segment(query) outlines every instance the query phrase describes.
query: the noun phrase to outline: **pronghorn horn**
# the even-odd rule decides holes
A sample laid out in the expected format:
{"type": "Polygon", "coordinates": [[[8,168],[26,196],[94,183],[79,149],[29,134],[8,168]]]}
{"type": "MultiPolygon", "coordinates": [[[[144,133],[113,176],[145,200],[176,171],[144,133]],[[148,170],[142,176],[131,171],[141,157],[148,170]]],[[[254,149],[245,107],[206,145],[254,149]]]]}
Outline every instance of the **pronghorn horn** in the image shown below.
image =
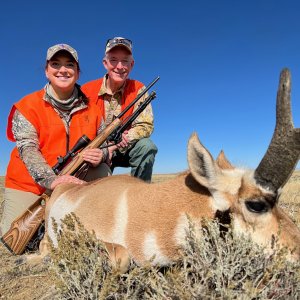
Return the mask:
{"type": "Polygon", "coordinates": [[[288,69],[281,70],[279,86],[277,94],[276,115],[276,127],[270,144],[267,151],[256,170],[254,175],[257,182],[264,187],[268,188],[272,191],[276,191],[286,183],[294,170],[300,157],[300,128],[294,128],[291,111],[290,95],[291,87],[291,77],[288,69]]]}

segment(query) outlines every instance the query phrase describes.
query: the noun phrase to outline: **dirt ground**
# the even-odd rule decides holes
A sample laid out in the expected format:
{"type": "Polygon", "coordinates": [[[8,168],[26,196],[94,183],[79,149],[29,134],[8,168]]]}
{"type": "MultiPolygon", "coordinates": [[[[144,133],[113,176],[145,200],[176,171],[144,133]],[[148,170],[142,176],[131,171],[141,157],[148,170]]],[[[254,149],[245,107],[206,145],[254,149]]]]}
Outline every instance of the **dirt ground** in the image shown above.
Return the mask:
{"type": "MultiPolygon", "coordinates": [[[[58,294],[53,283],[53,279],[50,274],[47,265],[43,265],[32,268],[30,268],[25,264],[18,266],[15,263],[17,257],[13,255],[0,242],[0,299],[12,299],[16,300],[37,299],[58,299],[58,294]]],[[[300,170],[296,170],[284,188],[280,200],[281,205],[289,212],[290,212],[298,224],[300,224],[300,170]]],[[[159,174],[154,175],[153,182],[158,182],[166,180],[176,176],[176,174],[159,174]]],[[[3,182],[4,178],[0,176],[0,203],[2,202],[3,188],[3,182]]],[[[3,212],[0,209],[0,218],[3,212]]]]}

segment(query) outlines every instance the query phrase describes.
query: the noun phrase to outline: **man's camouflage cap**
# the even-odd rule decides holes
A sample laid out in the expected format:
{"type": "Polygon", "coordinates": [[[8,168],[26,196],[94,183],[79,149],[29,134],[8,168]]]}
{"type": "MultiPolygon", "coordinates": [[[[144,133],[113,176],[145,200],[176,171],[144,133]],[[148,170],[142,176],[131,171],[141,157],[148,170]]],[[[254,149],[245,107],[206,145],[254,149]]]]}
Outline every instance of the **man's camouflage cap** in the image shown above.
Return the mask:
{"type": "Polygon", "coordinates": [[[47,54],[46,59],[48,61],[58,52],[63,50],[69,52],[73,58],[74,58],[77,63],[79,62],[77,51],[69,45],[67,44],[58,44],[51,47],[47,50],[47,54]]]}
{"type": "Polygon", "coordinates": [[[132,55],[132,41],[128,39],[121,37],[115,37],[113,38],[108,40],[106,44],[105,50],[105,54],[107,53],[115,47],[121,47],[119,46],[125,47],[132,55]]]}

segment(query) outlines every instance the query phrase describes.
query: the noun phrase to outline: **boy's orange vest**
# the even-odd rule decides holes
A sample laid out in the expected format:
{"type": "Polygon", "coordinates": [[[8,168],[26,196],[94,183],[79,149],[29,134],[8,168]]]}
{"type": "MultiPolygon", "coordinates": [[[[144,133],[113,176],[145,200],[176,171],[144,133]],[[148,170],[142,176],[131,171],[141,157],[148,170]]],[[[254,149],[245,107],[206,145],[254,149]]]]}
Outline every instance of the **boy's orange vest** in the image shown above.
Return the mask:
{"type": "MultiPolygon", "coordinates": [[[[98,94],[102,85],[103,79],[102,77],[101,79],[97,79],[89,82],[83,85],[82,85],[81,89],[85,95],[89,98],[90,101],[96,103],[99,107],[102,114],[103,119],[105,119],[105,114],[104,101],[103,96],[99,96],[98,94]]],[[[138,93],[140,90],[144,85],[140,82],[136,80],[133,80],[127,79],[126,85],[122,97],[121,111],[123,111],[125,107],[126,107],[137,97],[138,93]]],[[[128,110],[128,111],[121,119],[123,120],[129,116],[133,113],[134,106],[128,110]]]]}
{"type": "MultiPolygon", "coordinates": [[[[100,125],[102,117],[96,104],[89,102],[87,108],[78,111],[73,114],[70,124],[68,136],[63,122],[50,104],[43,99],[45,91],[43,89],[26,96],[18,102],[14,104],[8,117],[7,136],[10,141],[15,141],[12,131],[12,118],[16,109],[35,127],[38,136],[40,152],[50,166],[54,166],[57,162],[57,157],[65,155],[69,149],[71,149],[80,137],[85,134],[92,140],[96,137],[97,130],[100,125]]],[[[5,187],[34,193],[39,195],[46,190],[37,184],[32,178],[28,172],[25,165],[19,155],[17,148],[15,147],[12,152],[6,175],[5,187]]]]}

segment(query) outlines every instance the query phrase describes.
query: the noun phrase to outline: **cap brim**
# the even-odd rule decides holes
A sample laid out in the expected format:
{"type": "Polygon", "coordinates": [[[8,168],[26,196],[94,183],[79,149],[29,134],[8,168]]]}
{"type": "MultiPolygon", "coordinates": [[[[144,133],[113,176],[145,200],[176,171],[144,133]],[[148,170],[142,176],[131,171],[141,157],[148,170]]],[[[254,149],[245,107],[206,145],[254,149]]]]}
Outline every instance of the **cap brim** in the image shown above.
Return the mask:
{"type": "Polygon", "coordinates": [[[58,52],[64,51],[70,54],[70,55],[78,64],[78,60],[73,54],[73,53],[66,49],[58,49],[52,53],[50,53],[52,54],[47,56],[47,61],[51,60],[58,52]]]}
{"type": "Polygon", "coordinates": [[[122,47],[129,51],[130,53],[131,54],[132,54],[132,50],[129,46],[122,44],[116,44],[111,47],[107,47],[105,53],[106,54],[113,49],[117,47],[122,47]]]}

